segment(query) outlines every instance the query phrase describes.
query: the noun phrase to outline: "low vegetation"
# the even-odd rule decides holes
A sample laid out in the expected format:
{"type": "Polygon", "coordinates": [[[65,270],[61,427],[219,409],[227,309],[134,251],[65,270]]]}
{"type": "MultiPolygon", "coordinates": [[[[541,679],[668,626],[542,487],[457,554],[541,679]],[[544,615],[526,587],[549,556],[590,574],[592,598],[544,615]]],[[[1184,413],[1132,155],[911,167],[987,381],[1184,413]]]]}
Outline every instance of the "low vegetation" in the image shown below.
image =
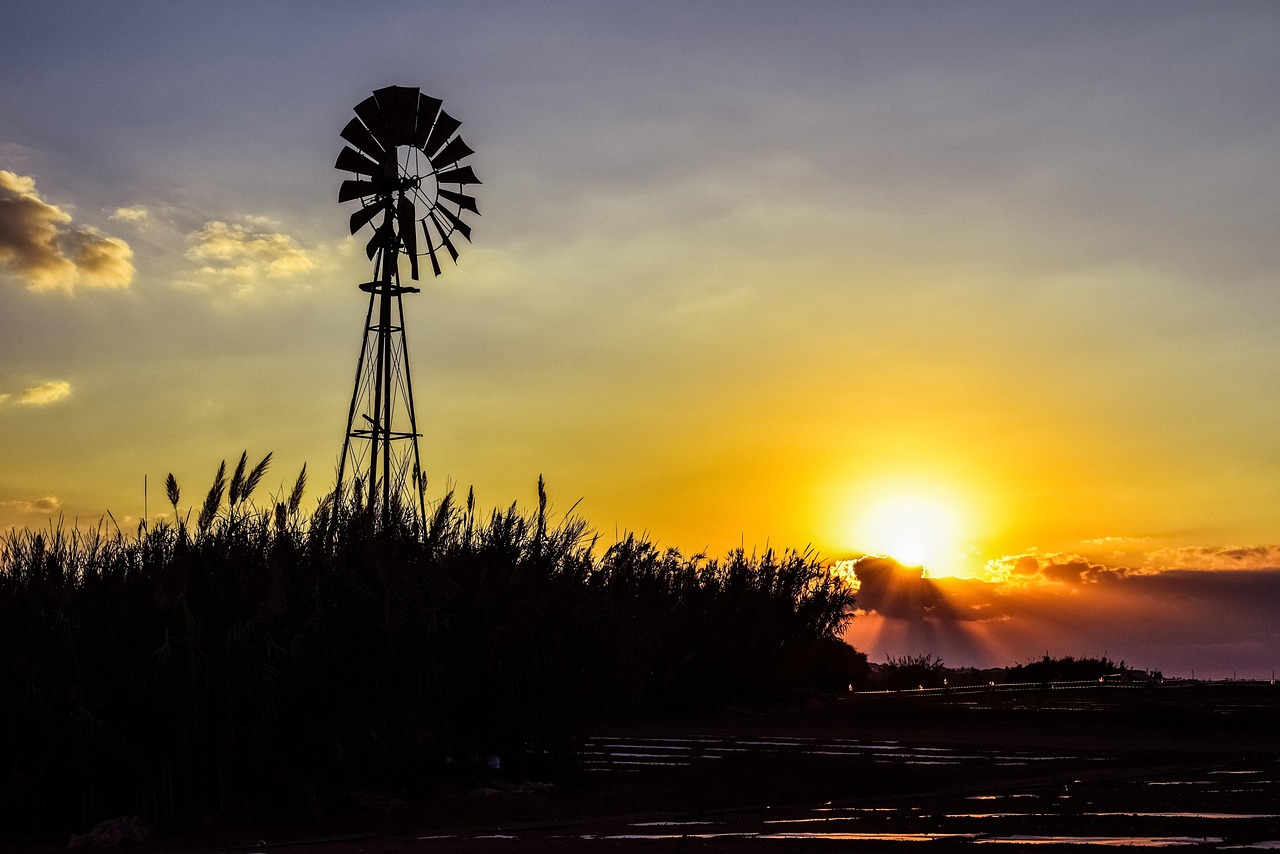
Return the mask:
{"type": "Polygon", "coordinates": [[[738,700],[769,699],[796,687],[797,672],[839,687],[847,664],[865,667],[865,658],[836,642],[852,610],[852,590],[811,553],[734,551],[722,559],[683,555],[632,535],[601,550],[582,519],[550,520],[541,484],[538,510],[477,512],[474,500],[441,499],[422,528],[403,512],[383,523],[358,496],[329,496],[312,515],[301,512],[305,468],[290,496],[253,503],[271,457],[250,468],[244,455],[228,480],[224,465],[198,508],[184,512],[179,484],[170,476],[166,487],[176,520],[130,532],[65,528],[10,532],[0,544],[0,799],[0,825],[18,832],[89,827],[102,818],[137,814],[163,825],[283,809],[320,813],[334,791],[363,788],[413,795],[453,768],[500,755],[505,767],[571,761],[576,737],[595,722],[626,716],[686,714],[738,700]]]}

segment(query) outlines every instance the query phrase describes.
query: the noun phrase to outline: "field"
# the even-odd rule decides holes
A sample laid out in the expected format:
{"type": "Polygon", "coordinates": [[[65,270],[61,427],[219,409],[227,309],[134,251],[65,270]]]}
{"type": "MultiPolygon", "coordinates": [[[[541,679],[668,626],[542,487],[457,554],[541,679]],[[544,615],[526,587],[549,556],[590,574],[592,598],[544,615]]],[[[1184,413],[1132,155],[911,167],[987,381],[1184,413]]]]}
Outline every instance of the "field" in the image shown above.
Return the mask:
{"type": "Polygon", "coordinates": [[[1280,687],[1263,683],[1175,684],[926,696],[902,694],[799,698],[788,708],[740,710],[712,718],[610,726],[592,736],[579,753],[579,766],[554,780],[528,780],[504,770],[465,776],[412,803],[378,792],[346,792],[346,808],[320,822],[264,820],[241,826],[202,827],[132,845],[137,850],[164,851],[419,852],[640,852],[794,850],[908,851],[923,844],[932,852],[983,845],[1079,850],[1120,845],[1211,848],[1280,846],[1280,687]]]}

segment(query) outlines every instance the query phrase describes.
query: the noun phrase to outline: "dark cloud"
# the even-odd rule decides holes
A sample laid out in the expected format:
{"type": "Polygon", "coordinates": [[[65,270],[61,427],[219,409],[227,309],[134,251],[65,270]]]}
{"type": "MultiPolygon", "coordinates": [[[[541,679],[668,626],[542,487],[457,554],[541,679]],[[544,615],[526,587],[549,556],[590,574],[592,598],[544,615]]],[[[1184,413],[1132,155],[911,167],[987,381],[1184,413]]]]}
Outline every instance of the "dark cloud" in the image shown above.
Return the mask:
{"type": "Polygon", "coordinates": [[[1181,675],[1266,677],[1276,665],[1280,639],[1280,568],[1246,569],[1239,565],[1274,558],[1274,546],[1176,550],[1182,559],[1235,563],[1235,569],[1192,568],[1162,570],[1107,566],[1073,555],[1031,553],[1006,557],[989,565],[998,580],[984,581],[947,577],[926,579],[917,568],[902,567],[884,558],[865,558],[854,569],[865,580],[857,601],[864,614],[854,620],[848,639],[877,658],[887,655],[934,653],[957,665],[999,666],[1031,660],[1044,655],[1107,655],[1130,664],[1181,675]],[[947,621],[959,630],[946,633],[947,621]]]}
{"type": "Polygon", "coordinates": [[[133,280],[132,250],[124,241],[108,236],[89,226],[71,227],[71,215],[40,198],[33,179],[0,169],[0,268],[10,273],[34,291],[57,289],[72,291],[78,287],[99,288],[126,288],[133,280]]]}
{"type": "MultiPolygon", "coordinates": [[[[888,619],[909,620],[933,620],[949,622],[982,620],[991,618],[993,601],[989,594],[991,585],[976,581],[966,584],[942,586],[939,581],[926,576],[922,567],[905,566],[888,556],[866,556],[853,562],[852,569],[858,580],[857,605],[863,611],[873,611],[888,619]]],[[[951,583],[959,579],[946,579],[951,583]]]]}

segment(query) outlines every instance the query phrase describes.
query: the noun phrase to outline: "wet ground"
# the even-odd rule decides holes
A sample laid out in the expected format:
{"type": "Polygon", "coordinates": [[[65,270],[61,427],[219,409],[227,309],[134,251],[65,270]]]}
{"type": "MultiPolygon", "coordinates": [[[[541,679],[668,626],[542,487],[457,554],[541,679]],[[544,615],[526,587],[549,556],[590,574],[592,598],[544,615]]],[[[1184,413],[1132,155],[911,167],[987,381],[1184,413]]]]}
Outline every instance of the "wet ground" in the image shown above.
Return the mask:
{"type": "Polygon", "coordinates": [[[591,737],[581,749],[579,771],[558,780],[478,779],[415,803],[376,797],[315,829],[271,825],[152,840],[138,850],[271,851],[402,854],[406,852],[637,852],[641,854],[759,851],[941,852],[985,846],[1110,850],[1117,846],[1198,848],[1220,850],[1280,848],[1280,687],[1231,684],[972,695],[815,700],[766,713],[746,710],[714,719],[611,727],[591,737]]]}

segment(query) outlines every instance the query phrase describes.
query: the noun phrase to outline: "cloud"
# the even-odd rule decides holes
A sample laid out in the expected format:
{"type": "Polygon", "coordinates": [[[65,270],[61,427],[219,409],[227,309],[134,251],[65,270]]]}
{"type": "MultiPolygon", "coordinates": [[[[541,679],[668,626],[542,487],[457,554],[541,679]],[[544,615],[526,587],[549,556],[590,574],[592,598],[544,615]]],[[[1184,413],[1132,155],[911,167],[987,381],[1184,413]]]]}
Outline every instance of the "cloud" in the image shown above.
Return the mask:
{"type": "Polygon", "coordinates": [[[1273,606],[1280,594],[1280,546],[1173,548],[1158,550],[1132,565],[1109,565],[1077,554],[1031,551],[990,561],[987,580],[942,577],[930,580],[917,568],[901,566],[886,558],[865,558],[855,563],[855,573],[864,584],[857,594],[858,613],[845,638],[874,656],[933,653],[952,663],[995,667],[1051,655],[1103,655],[1180,674],[1229,675],[1237,668],[1254,676],[1269,674],[1280,637],[1280,614],[1273,606]]]}
{"type": "Polygon", "coordinates": [[[11,393],[0,394],[0,404],[12,402],[18,405],[31,406],[42,406],[54,403],[69,396],[72,390],[69,382],[62,380],[51,380],[36,386],[28,387],[15,395],[11,393]]]}
{"type": "Polygon", "coordinates": [[[77,287],[110,289],[127,288],[133,281],[132,249],[122,240],[109,236],[90,226],[71,227],[72,217],[60,208],[42,200],[36,190],[34,179],[0,169],[0,267],[25,283],[31,291],[62,290],[72,293],[77,287]]]}
{"type": "Polygon", "coordinates": [[[50,495],[39,499],[31,500],[14,500],[0,501],[0,507],[10,508],[20,513],[49,515],[61,510],[62,502],[60,498],[50,495]]]}
{"type": "Polygon", "coordinates": [[[291,236],[278,231],[279,224],[266,217],[242,217],[239,222],[210,221],[187,237],[191,245],[184,255],[187,259],[199,265],[194,277],[183,284],[206,290],[222,289],[243,297],[255,294],[264,282],[288,282],[303,274],[315,271],[320,265],[317,254],[304,248],[291,236]]]}
{"type": "Polygon", "coordinates": [[[1146,565],[1154,571],[1164,571],[1177,569],[1196,570],[1251,570],[1280,568],[1280,545],[1259,545],[1255,546],[1187,547],[1157,549],[1146,556],[1146,565]]]}
{"type": "Polygon", "coordinates": [[[891,557],[867,556],[852,562],[852,570],[859,583],[856,595],[857,605],[863,611],[874,611],[884,617],[892,619],[915,620],[927,619],[949,622],[989,619],[995,616],[990,610],[992,603],[988,597],[975,596],[974,585],[987,586],[982,583],[951,585],[953,591],[948,591],[936,580],[926,576],[922,567],[903,566],[891,557]]]}
{"type": "Polygon", "coordinates": [[[134,206],[132,207],[121,207],[116,209],[110,216],[111,219],[138,224],[148,223],[152,220],[152,216],[149,210],[142,206],[134,206]]]}
{"type": "Polygon", "coordinates": [[[985,568],[988,578],[996,582],[1015,585],[1045,582],[1075,587],[1087,584],[1106,583],[1131,574],[1138,574],[1148,570],[1137,570],[1123,566],[1113,566],[1094,562],[1082,555],[1063,553],[1040,553],[1033,551],[1022,554],[1006,556],[989,561],[985,568]]]}

